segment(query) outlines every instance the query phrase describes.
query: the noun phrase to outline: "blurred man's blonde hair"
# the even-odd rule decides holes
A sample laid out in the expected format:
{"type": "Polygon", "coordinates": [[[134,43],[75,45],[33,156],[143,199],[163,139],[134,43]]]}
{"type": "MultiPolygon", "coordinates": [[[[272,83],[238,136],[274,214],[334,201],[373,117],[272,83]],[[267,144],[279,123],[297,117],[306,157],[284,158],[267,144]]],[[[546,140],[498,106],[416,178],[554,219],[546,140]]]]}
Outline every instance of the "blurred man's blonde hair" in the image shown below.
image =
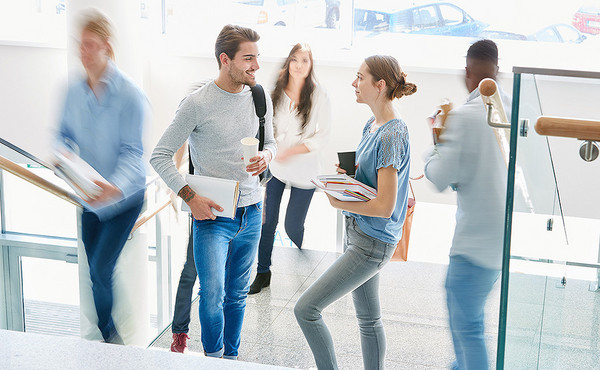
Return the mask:
{"type": "Polygon", "coordinates": [[[113,25],[107,16],[99,10],[95,8],[90,8],[83,11],[81,15],[81,19],[80,23],[81,27],[81,31],[87,30],[95,34],[108,44],[108,55],[110,59],[115,60],[115,56],[113,47],[111,41],[113,37],[113,25]]]}

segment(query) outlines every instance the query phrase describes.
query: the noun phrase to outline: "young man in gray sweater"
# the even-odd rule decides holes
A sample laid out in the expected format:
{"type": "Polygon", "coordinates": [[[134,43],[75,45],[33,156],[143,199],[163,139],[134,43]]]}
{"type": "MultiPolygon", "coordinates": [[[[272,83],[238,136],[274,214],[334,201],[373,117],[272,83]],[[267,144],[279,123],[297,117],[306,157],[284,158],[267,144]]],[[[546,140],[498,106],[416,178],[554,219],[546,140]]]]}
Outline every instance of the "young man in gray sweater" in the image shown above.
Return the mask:
{"type": "Polygon", "coordinates": [[[194,258],[200,284],[199,316],[201,325],[201,339],[206,356],[237,359],[250,275],[260,237],[262,218],[262,194],[258,175],[264,171],[276,153],[276,145],[273,135],[271,99],[267,96],[267,113],[265,117],[265,149],[252,158],[250,165],[244,166],[241,139],[245,137],[256,137],[259,127],[250,87],[255,84],[255,72],[259,69],[257,43],[260,36],[250,28],[228,25],[221,30],[215,45],[215,53],[219,66],[218,77],[193,93],[182,102],[171,125],[167,128],[153,152],[150,161],[154,168],[171,189],[189,205],[194,219],[194,258]],[[173,155],[185,140],[189,140],[191,155],[196,174],[239,181],[241,192],[235,219],[214,216],[212,209],[221,211],[222,207],[210,199],[197,195],[178,172],[173,161],[173,155]]]}

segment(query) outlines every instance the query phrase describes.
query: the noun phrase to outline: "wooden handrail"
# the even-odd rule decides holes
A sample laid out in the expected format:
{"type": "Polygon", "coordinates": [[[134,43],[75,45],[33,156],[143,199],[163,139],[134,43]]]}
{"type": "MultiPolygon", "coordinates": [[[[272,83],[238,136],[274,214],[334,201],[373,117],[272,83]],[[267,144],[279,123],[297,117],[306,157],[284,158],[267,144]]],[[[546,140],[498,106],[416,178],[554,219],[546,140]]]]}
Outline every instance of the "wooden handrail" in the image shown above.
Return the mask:
{"type": "Polygon", "coordinates": [[[171,199],[166,199],[164,202],[158,203],[151,209],[146,210],[144,213],[139,216],[131,231],[133,233],[141,226],[148,221],[165,208],[171,203],[171,199]]]}
{"type": "MultiPolygon", "coordinates": [[[[21,166],[11,161],[0,155],[0,168],[32,184],[37,186],[74,205],[82,208],[82,206],[76,199],[76,197],[58,186],[41,177],[21,166]]],[[[154,208],[147,210],[139,216],[131,232],[132,233],[141,226],[165,208],[171,203],[171,200],[167,198],[166,200],[160,203],[156,204],[154,208]]],[[[157,177],[148,182],[151,183],[157,180],[157,177]]]]}
{"type": "Polygon", "coordinates": [[[0,155],[0,168],[3,169],[12,174],[43,189],[76,206],[82,207],[80,203],[77,202],[75,196],[56,185],[11,161],[0,155]]]}
{"type": "Polygon", "coordinates": [[[600,141],[600,121],[594,120],[586,120],[560,117],[540,116],[537,120],[535,127],[536,132],[541,135],[576,138],[582,140],[600,141]]]}

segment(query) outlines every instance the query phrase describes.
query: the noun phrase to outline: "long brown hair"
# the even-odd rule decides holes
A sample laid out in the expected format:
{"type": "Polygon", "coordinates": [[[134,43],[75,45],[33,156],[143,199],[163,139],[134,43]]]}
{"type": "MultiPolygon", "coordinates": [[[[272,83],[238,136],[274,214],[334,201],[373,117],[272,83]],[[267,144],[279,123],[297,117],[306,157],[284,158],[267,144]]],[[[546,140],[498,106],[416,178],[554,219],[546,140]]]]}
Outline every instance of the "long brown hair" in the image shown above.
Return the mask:
{"type": "Polygon", "coordinates": [[[289,68],[292,57],[299,51],[307,51],[311,63],[309,73],[304,81],[304,85],[301,90],[299,102],[297,108],[297,115],[301,118],[302,122],[301,127],[303,131],[309,120],[312,107],[312,96],[316,86],[313,70],[313,59],[312,52],[308,44],[303,44],[299,43],[294,45],[280,70],[279,75],[272,93],[273,109],[275,112],[278,105],[282,103],[282,98],[285,88],[288,84],[289,80],[289,68]]]}
{"type": "Polygon", "coordinates": [[[406,75],[402,70],[394,57],[386,55],[374,55],[365,59],[365,62],[374,81],[376,82],[382,79],[386,82],[387,91],[385,96],[390,100],[413,94],[417,91],[417,87],[414,83],[406,82],[406,75]]]}

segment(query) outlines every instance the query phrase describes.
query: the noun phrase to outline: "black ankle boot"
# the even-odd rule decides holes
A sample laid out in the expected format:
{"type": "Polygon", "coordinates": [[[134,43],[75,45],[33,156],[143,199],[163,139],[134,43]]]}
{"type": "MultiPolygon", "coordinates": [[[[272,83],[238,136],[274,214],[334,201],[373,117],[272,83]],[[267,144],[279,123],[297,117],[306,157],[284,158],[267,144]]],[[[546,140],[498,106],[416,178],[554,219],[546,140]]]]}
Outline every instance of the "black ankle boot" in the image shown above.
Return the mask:
{"type": "Polygon", "coordinates": [[[261,273],[257,273],[257,274],[254,281],[251,286],[249,291],[248,294],[254,294],[259,293],[262,289],[267,287],[270,285],[271,275],[271,271],[267,271],[269,272],[261,273]]]}

